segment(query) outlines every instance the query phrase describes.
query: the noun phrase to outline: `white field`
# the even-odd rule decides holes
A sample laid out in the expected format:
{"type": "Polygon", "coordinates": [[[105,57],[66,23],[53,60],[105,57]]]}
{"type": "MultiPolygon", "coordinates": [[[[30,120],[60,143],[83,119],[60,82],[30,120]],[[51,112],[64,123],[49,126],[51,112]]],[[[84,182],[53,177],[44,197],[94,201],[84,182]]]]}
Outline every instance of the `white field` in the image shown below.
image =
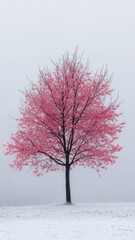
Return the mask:
{"type": "Polygon", "coordinates": [[[0,207],[0,240],[65,240],[121,240],[135,240],[135,203],[90,203],[90,204],[60,205],[31,206],[29,207],[0,207]]]}

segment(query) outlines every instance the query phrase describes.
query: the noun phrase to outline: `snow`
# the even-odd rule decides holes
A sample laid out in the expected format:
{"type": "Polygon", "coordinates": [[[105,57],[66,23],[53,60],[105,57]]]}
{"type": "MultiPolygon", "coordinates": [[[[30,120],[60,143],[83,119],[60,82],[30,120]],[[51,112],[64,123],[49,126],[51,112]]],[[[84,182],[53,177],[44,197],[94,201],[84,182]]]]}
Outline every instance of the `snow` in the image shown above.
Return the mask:
{"type": "Polygon", "coordinates": [[[135,203],[88,203],[90,204],[60,205],[30,206],[24,207],[0,207],[0,240],[57,240],[124,240],[135,240],[135,203]]]}

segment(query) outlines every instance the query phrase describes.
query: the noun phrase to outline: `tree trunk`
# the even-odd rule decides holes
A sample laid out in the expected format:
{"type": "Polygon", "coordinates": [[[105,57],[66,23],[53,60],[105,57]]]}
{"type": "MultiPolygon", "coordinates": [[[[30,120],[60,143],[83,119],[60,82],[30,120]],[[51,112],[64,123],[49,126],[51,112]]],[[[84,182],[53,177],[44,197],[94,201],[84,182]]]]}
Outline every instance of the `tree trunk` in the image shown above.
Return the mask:
{"type": "Polygon", "coordinates": [[[65,174],[66,180],[66,203],[71,204],[71,198],[70,183],[70,166],[68,165],[66,165],[66,169],[64,170],[66,170],[65,174]]]}

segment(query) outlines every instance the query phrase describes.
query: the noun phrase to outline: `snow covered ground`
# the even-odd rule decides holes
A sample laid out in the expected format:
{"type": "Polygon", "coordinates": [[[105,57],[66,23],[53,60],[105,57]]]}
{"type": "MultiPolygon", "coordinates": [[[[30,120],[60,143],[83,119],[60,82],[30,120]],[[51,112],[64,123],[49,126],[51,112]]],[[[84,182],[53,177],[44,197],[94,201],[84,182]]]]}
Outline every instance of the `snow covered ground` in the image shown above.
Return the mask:
{"type": "Polygon", "coordinates": [[[70,205],[49,205],[41,206],[19,207],[0,207],[0,240],[67,240],[123,240],[135,240],[135,203],[91,203],[89,204],[77,204],[69,206],[70,205]]]}

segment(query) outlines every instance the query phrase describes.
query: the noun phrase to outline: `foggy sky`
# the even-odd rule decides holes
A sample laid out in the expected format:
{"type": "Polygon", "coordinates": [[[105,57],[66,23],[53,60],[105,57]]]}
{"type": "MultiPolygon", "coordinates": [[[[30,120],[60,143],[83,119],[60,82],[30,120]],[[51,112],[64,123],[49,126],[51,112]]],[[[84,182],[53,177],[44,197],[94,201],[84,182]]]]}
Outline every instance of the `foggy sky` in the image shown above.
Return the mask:
{"type": "Polygon", "coordinates": [[[9,168],[9,163],[12,161],[13,157],[3,155],[5,151],[3,144],[10,140],[10,134],[17,131],[17,125],[14,119],[20,116],[19,113],[20,99],[22,96],[20,91],[28,87],[29,81],[37,81],[38,77],[38,69],[47,65],[51,68],[51,59],[57,61],[67,50],[72,53],[77,45],[80,53],[84,52],[83,62],[89,57],[90,67],[93,72],[103,66],[107,66],[110,74],[114,73],[112,86],[119,92],[119,99],[124,100],[121,106],[121,111],[125,112],[122,118],[127,124],[120,138],[119,142],[123,147],[116,164],[109,167],[107,171],[102,171],[100,178],[94,170],[89,169],[77,168],[71,172],[71,187],[73,202],[108,201],[135,201],[135,149],[134,145],[135,125],[135,114],[134,110],[135,98],[135,13],[134,15],[135,4],[134,0],[28,0],[4,0],[0,0],[0,108],[1,112],[0,123],[0,131],[1,135],[0,142],[0,205],[39,204],[46,203],[65,202],[65,185],[64,172],[45,173],[43,177],[36,177],[29,168],[16,172],[9,168]]]}

